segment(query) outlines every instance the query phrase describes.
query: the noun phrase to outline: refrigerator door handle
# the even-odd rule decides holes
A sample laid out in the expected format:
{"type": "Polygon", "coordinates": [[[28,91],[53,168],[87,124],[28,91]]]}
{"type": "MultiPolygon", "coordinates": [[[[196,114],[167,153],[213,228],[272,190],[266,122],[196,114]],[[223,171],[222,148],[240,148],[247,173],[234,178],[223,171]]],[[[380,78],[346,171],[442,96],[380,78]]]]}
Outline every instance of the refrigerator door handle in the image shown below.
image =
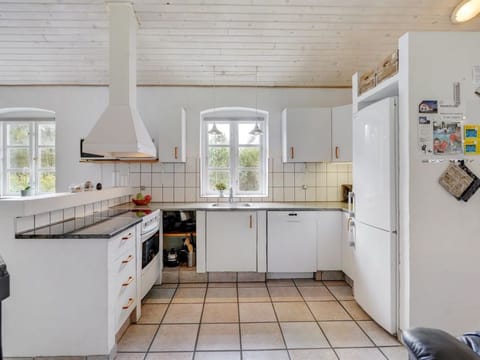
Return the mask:
{"type": "Polygon", "coordinates": [[[349,217],[349,218],[347,222],[349,237],[348,245],[351,247],[355,247],[355,221],[353,217],[349,217]]]}
{"type": "Polygon", "coordinates": [[[355,214],[355,206],[354,201],[355,195],[353,191],[349,191],[351,192],[348,192],[348,212],[351,216],[355,214]]]}

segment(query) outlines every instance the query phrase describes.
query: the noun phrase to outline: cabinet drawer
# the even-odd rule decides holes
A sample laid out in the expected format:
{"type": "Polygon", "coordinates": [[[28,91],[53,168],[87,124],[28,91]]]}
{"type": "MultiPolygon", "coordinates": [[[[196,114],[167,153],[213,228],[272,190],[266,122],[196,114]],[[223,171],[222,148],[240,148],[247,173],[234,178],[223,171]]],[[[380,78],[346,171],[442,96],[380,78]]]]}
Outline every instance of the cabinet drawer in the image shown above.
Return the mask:
{"type": "Polygon", "coordinates": [[[125,292],[132,284],[136,283],[136,262],[133,260],[124,259],[124,257],[120,257],[118,262],[113,266],[115,266],[112,272],[112,277],[111,277],[115,291],[114,296],[119,296],[125,292]],[[129,261],[126,263],[123,261],[129,261]]]}
{"type": "Polygon", "coordinates": [[[112,239],[111,239],[109,244],[110,250],[110,257],[112,260],[117,258],[128,250],[132,249],[134,255],[135,251],[135,244],[136,234],[135,227],[131,227],[124,231],[112,239]]]}
{"type": "Polygon", "coordinates": [[[132,312],[136,305],[136,282],[134,281],[128,286],[127,286],[125,290],[120,293],[115,304],[116,332],[119,328],[132,312]]]}

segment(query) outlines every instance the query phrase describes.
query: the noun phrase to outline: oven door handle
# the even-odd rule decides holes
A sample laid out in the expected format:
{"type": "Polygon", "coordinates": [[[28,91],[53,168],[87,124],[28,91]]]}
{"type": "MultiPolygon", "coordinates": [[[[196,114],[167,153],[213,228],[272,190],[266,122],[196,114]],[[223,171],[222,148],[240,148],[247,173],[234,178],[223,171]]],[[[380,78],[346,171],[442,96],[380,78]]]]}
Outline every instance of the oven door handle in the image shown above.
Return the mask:
{"type": "Polygon", "coordinates": [[[142,234],[141,233],[141,237],[142,243],[152,237],[155,233],[159,231],[159,227],[155,227],[155,228],[146,233],[142,234]]]}

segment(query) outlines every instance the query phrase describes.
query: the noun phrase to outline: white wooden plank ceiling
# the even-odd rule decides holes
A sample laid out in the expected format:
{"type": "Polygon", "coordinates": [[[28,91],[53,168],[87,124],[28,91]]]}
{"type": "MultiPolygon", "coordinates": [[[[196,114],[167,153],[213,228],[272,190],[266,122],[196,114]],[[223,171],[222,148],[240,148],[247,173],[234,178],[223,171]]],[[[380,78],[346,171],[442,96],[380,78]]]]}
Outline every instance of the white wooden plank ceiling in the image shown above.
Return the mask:
{"type": "MultiPolygon", "coordinates": [[[[407,31],[480,31],[480,17],[464,25],[452,25],[449,16],[458,0],[134,0],[133,4],[140,24],[137,36],[138,57],[138,83],[144,85],[212,85],[214,68],[216,85],[238,85],[320,87],[349,86],[352,73],[369,69],[396,48],[397,38],[407,31]]],[[[0,85],[15,84],[108,84],[108,23],[104,0],[0,0],[0,85]]]]}

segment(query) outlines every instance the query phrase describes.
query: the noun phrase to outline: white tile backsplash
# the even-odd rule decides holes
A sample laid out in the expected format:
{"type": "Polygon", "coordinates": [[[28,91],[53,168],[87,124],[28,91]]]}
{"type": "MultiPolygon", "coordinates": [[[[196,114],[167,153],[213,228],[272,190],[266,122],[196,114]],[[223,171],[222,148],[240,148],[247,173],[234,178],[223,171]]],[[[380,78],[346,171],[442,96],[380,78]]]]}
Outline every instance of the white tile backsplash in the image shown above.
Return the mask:
{"type": "MultiPolygon", "coordinates": [[[[275,159],[269,158],[268,185],[269,192],[268,197],[253,198],[249,199],[245,198],[237,199],[241,201],[250,201],[254,202],[269,201],[341,201],[341,184],[352,184],[351,163],[282,163],[281,158],[275,159]]],[[[148,166],[130,166],[130,185],[137,188],[144,187],[143,193],[151,193],[154,201],[165,202],[195,202],[226,201],[226,199],[208,198],[200,198],[200,158],[187,158],[186,164],[169,164],[163,163],[145,164],[148,166]]]]}

